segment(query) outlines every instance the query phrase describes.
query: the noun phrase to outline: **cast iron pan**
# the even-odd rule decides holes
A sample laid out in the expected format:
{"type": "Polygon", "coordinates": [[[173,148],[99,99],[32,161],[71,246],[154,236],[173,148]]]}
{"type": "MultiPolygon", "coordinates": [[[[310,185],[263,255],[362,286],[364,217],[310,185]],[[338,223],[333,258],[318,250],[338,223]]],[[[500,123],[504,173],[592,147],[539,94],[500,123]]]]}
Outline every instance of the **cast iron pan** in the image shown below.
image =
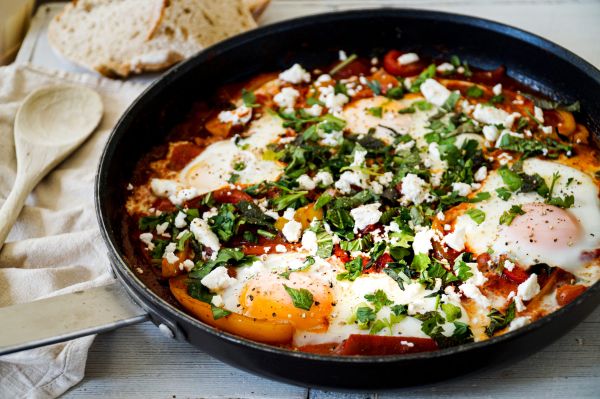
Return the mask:
{"type": "Polygon", "coordinates": [[[554,99],[569,103],[579,99],[583,113],[579,117],[597,137],[600,131],[600,72],[576,55],[535,35],[501,24],[476,18],[430,11],[392,9],[376,9],[317,15],[288,21],[264,27],[221,43],[204,51],[173,69],[143,93],[121,118],[107,144],[100,165],[96,188],[96,203],[99,220],[115,273],[138,304],[148,310],[154,322],[168,324],[175,332],[176,337],[187,341],[219,359],[236,367],[270,378],[295,384],[337,389],[383,389],[427,383],[525,357],[547,345],[568,331],[594,310],[600,301],[600,285],[596,284],[572,303],[547,317],[516,331],[489,340],[428,353],[383,357],[333,357],[294,352],[253,342],[213,329],[170,305],[145,287],[130,269],[124,256],[121,223],[123,217],[125,190],[135,164],[150,148],[162,142],[166,133],[178,122],[182,121],[194,99],[206,98],[218,87],[229,82],[242,80],[260,72],[282,70],[297,61],[308,68],[325,65],[336,60],[338,49],[369,56],[374,50],[395,48],[443,58],[456,54],[474,66],[491,70],[505,64],[511,77],[554,99]]]}

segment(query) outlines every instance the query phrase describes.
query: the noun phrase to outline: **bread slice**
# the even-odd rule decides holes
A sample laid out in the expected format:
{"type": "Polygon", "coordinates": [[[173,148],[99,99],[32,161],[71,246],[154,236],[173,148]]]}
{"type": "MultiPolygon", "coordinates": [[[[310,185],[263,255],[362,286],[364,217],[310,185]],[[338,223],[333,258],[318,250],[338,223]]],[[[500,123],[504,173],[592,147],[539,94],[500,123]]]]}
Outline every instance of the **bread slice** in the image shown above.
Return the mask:
{"type": "Polygon", "coordinates": [[[48,35],[50,42],[54,49],[75,63],[97,71],[108,76],[126,77],[132,73],[161,70],[170,66],[221,40],[255,27],[256,24],[244,0],[228,0],[224,1],[204,0],[77,0],[66,6],[65,10],[51,22],[48,35]]]}
{"type": "Polygon", "coordinates": [[[249,9],[254,19],[258,21],[258,19],[263,13],[269,4],[271,0],[244,0],[246,5],[249,9]]]}

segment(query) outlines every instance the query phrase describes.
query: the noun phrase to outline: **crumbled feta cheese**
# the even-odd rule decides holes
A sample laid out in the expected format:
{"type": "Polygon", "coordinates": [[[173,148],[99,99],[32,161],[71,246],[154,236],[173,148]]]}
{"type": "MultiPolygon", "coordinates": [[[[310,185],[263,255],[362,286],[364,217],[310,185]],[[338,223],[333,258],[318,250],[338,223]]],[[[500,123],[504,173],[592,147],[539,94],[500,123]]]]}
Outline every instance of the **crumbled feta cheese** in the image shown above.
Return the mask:
{"type": "Polygon", "coordinates": [[[351,210],[350,213],[354,220],[354,231],[355,233],[361,230],[370,225],[377,223],[381,217],[383,213],[378,208],[382,205],[379,203],[371,203],[373,204],[362,205],[358,207],[351,210]]]}
{"type": "Polygon", "coordinates": [[[217,307],[222,307],[224,303],[223,299],[221,295],[214,295],[211,300],[211,304],[217,307]]]}
{"type": "Polygon", "coordinates": [[[277,244],[275,247],[276,252],[280,253],[284,253],[287,252],[287,248],[283,245],[281,244],[277,244]]]}
{"type": "Polygon", "coordinates": [[[315,176],[314,178],[314,182],[324,187],[327,187],[333,184],[333,177],[330,172],[326,171],[319,171],[315,176]]]}
{"type": "Polygon", "coordinates": [[[465,246],[466,234],[463,227],[457,229],[453,232],[448,234],[444,237],[443,242],[451,248],[459,252],[464,250],[465,246]]]}
{"type": "Polygon", "coordinates": [[[203,245],[211,249],[216,254],[221,247],[218,236],[211,230],[209,224],[204,220],[199,218],[195,218],[190,225],[190,231],[193,233],[196,240],[203,245]]]}
{"type": "Polygon", "coordinates": [[[507,259],[506,259],[503,264],[504,269],[508,270],[510,272],[514,269],[515,265],[513,262],[507,259]]]}
{"type": "Polygon", "coordinates": [[[420,59],[418,55],[415,53],[405,53],[398,57],[397,60],[400,65],[406,65],[411,64],[416,62],[420,59]]]}
{"type": "Polygon", "coordinates": [[[310,82],[310,73],[307,71],[300,65],[296,63],[290,68],[284,71],[279,74],[279,79],[293,84],[298,84],[304,82],[310,82]]]}
{"type": "Polygon", "coordinates": [[[525,316],[523,317],[518,317],[513,320],[509,325],[509,327],[508,332],[513,331],[522,327],[530,323],[531,319],[529,317],[525,316]]]}
{"type": "Polygon", "coordinates": [[[316,188],[316,184],[311,177],[305,174],[303,174],[297,178],[297,181],[300,189],[305,190],[313,190],[316,188]]]}
{"type": "Polygon", "coordinates": [[[184,271],[189,272],[193,269],[194,266],[194,262],[192,260],[188,259],[184,260],[180,265],[180,269],[182,270],[186,270],[184,271]]]}
{"type": "Polygon", "coordinates": [[[364,164],[367,153],[367,151],[365,150],[355,150],[354,153],[353,161],[350,166],[361,166],[364,164]]]}
{"type": "Polygon", "coordinates": [[[539,122],[543,124],[544,122],[544,117],[543,110],[540,108],[536,106],[534,106],[534,116],[537,120],[539,122]]]}
{"type": "Polygon", "coordinates": [[[227,111],[222,111],[218,114],[218,118],[220,122],[225,123],[230,123],[233,125],[244,125],[249,122],[252,116],[252,108],[248,107],[244,105],[242,105],[237,108],[233,110],[227,111]]]}
{"type": "Polygon", "coordinates": [[[405,199],[414,203],[415,204],[420,204],[431,198],[427,191],[427,183],[422,179],[415,174],[409,173],[402,180],[402,184],[401,193],[405,199]]]}
{"type": "Polygon", "coordinates": [[[362,172],[358,171],[345,171],[340,176],[339,180],[335,182],[334,187],[344,194],[349,194],[352,190],[351,186],[354,185],[362,188],[366,188],[367,184],[368,176],[362,172]]]}
{"type": "Polygon", "coordinates": [[[296,211],[292,208],[288,208],[284,211],[283,218],[284,218],[288,220],[294,220],[295,212],[296,211]]]}
{"type": "Polygon", "coordinates": [[[316,255],[318,249],[318,245],[316,233],[310,230],[305,230],[303,234],[301,242],[302,246],[302,248],[308,252],[312,255],[316,255]]]}
{"type": "Polygon", "coordinates": [[[494,86],[493,86],[492,90],[493,94],[497,96],[502,94],[502,85],[503,84],[499,83],[494,86]]]}
{"type": "Polygon", "coordinates": [[[329,133],[319,132],[321,133],[319,133],[322,138],[320,142],[321,145],[329,146],[334,147],[339,146],[343,137],[343,132],[341,131],[333,131],[329,133]]]}
{"type": "Polygon", "coordinates": [[[212,207],[212,208],[202,214],[202,219],[206,221],[207,221],[218,214],[218,211],[216,207],[212,207]]]}
{"type": "Polygon", "coordinates": [[[394,177],[394,174],[391,172],[385,172],[383,175],[379,176],[378,181],[378,182],[384,186],[389,185],[392,181],[394,177]]]}
{"type": "Polygon", "coordinates": [[[176,217],[174,222],[175,226],[176,227],[180,229],[185,227],[187,226],[187,222],[186,219],[187,215],[183,212],[179,211],[176,217]]]}
{"type": "Polygon", "coordinates": [[[476,262],[468,262],[470,263],[466,263],[470,268],[472,273],[472,277],[471,277],[465,282],[472,284],[476,286],[481,286],[487,282],[488,280],[484,275],[478,268],[476,262]]]}
{"type": "Polygon", "coordinates": [[[339,58],[340,61],[344,61],[348,59],[346,52],[343,50],[339,50],[338,54],[339,58]]]}
{"type": "Polygon", "coordinates": [[[490,125],[487,125],[483,126],[483,134],[486,140],[494,142],[497,140],[499,134],[498,129],[496,126],[490,125]]]}
{"type": "Polygon", "coordinates": [[[293,112],[293,110],[296,100],[300,94],[296,89],[288,87],[284,87],[279,93],[275,95],[273,99],[276,104],[281,107],[285,109],[287,113],[293,112]]]}
{"type": "Polygon", "coordinates": [[[158,224],[156,227],[156,231],[158,235],[164,235],[169,225],[169,222],[165,222],[161,224],[158,224]]]}
{"type": "Polygon", "coordinates": [[[507,117],[504,123],[504,125],[507,129],[511,129],[515,122],[515,121],[521,117],[521,114],[517,113],[518,112],[513,112],[507,117]]]}
{"type": "Polygon", "coordinates": [[[130,183],[129,182],[126,188],[128,191],[132,191],[134,188],[134,186],[130,183]]]}
{"type": "Polygon", "coordinates": [[[327,86],[319,88],[320,93],[319,100],[324,103],[326,107],[334,113],[342,111],[342,107],[349,101],[349,97],[342,93],[338,93],[336,94],[333,86],[327,86]]]}
{"type": "Polygon", "coordinates": [[[487,176],[487,168],[486,166],[482,166],[475,172],[474,177],[474,179],[479,182],[485,180],[487,176]]]}
{"type": "Polygon", "coordinates": [[[494,125],[504,125],[509,115],[506,111],[492,106],[482,106],[481,104],[477,104],[473,112],[473,118],[482,123],[494,125]]]}
{"type": "Polygon", "coordinates": [[[167,260],[168,264],[173,264],[179,260],[178,256],[175,255],[174,252],[176,249],[177,244],[175,243],[169,243],[165,248],[164,252],[162,257],[167,260]]]}
{"type": "Polygon", "coordinates": [[[373,193],[377,195],[381,195],[383,192],[383,187],[380,183],[376,181],[372,181],[370,186],[373,193]]]}
{"type": "Polygon", "coordinates": [[[471,299],[481,306],[486,307],[490,307],[490,302],[487,297],[482,294],[478,287],[470,283],[465,283],[461,285],[460,284],[459,289],[466,297],[471,299]]]}
{"type": "Polygon", "coordinates": [[[162,197],[168,197],[176,194],[178,189],[177,183],[171,180],[153,178],[150,183],[151,190],[155,196],[162,197]]]}
{"type": "Polygon", "coordinates": [[[540,287],[538,283],[537,275],[534,273],[529,276],[529,278],[518,286],[517,291],[517,296],[523,300],[523,301],[527,301],[532,299],[536,295],[540,292],[540,287]]]}
{"type": "Polygon", "coordinates": [[[146,233],[141,233],[139,237],[141,241],[145,244],[148,250],[153,250],[155,246],[152,242],[153,236],[153,234],[148,232],[146,233]]]}
{"type": "Polygon", "coordinates": [[[295,242],[299,241],[301,236],[302,230],[302,224],[294,220],[291,220],[286,223],[282,229],[282,233],[288,242],[295,242]]]}
{"type": "Polygon", "coordinates": [[[427,101],[437,106],[442,106],[447,100],[451,93],[447,88],[435,80],[433,79],[428,79],[421,84],[420,88],[421,92],[427,101]]]}
{"type": "Polygon", "coordinates": [[[553,127],[551,126],[541,126],[540,129],[544,134],[552,134],[553,131],[553,127]]]}
{"type": "Polygon", "coordinates": [[[309,108],[305,108],[305,112],[309,115],[315,117],[321,116],[323,109],[319,104],[314,104],[309,108]]]}
{"type": "Polygon", "coordinates": [[[437,72],[443,73],[446,72],[450,72],[454,70],[454,66],[452,64],[445,62],[436,67],[437,72]]]}
{"type": "Polygon", "coordinates": [[[444,221],[445,220],[445,216],[443,212],[442,213],[441,211],[436,214],[436,218],[441,221],[444,221]]]}
{"type": "Polygon", "coordinates": [[[453,192],[455,192],[460,196],[466,196],[470,194],[472,190],[471,186],[468,184],[460,182],[456,182],[452,183],[452,188],[453,192]]]}
{"type": "Polygon", "coordinates": [[[321,83],[324,82],[331,81],[332,79],[330,75],[328,74],[322,74],[317,78],[317,82],[321,83]]]}
{"type": "Polygon", "coordinates": [[[435,234],[434,230],[427,228],[416,232],[412,246],[415,254],[425,254],[429,253],[429,251],[433,249],[431,241],[435,234]]]}
{"type": "Polygon", "coordinates": [[[235,283],[237,280],[229,276],[227,268],[223,266],[219,266],[214,269],[208,274],[203,278],[202,278],[200,282],[211,291],[216,291],[223,290],[235,283]]]}
{"type": "Polygon", "coordinates": [[[401,143],[396,146],[396,151],[400,151],[409,150],[413,147],[414,147],[416,143],[414,142],[416,141],[412,140],[405,143],[401,143]]]}

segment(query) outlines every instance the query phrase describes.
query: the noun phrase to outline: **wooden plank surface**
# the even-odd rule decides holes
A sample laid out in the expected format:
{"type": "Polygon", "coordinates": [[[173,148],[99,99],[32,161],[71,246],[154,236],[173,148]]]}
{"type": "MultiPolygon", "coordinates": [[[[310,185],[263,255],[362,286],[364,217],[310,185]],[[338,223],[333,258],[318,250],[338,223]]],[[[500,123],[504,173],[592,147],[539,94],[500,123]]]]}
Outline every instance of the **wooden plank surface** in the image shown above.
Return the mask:
{"type": "MultiPolygon", "coordinates": [[[[557,342],[529,358],[499,370],[489,370],[429,386],[410,388],[392,392],[333,393],[276,383],[235,369],[218,362],[192,346],[166,338],[149,322],[99,336],[89,352],[85,379],[64,396],[70,398],[99,397],[110,398],[275,398],[349,399],[406,397],[425,398],[442,398],[454,396],[469,398],[487,397],[492,398],[598,398],[600,394],[600,308],[583,323],[557,342]]],[[[272,0],[272,4],[262,18],[261,25],[293,17],[334,10],[387,6],[434,9],[478,16],[510,24],[541,35],[575,52],[595,65],[600,67],[600,1],[586,0],[520,0],[485,0],[481,1],[471,0],[272,0]]],[[[58,58],[49,50],[43,27],[28,38],[26,50],[19,54],[19,62],[31,62],[49,67],[72,70],[73,66],[58,58]]]]}

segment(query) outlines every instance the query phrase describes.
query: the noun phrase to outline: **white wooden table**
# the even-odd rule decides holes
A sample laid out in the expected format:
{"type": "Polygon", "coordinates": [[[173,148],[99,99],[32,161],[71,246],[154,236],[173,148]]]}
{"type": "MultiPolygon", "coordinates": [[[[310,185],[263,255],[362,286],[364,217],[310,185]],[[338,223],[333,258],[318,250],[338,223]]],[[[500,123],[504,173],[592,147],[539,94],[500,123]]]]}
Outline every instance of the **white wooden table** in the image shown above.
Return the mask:
{"type": "MultiPolygon", "coordinates": [[[[114,398],[321,398],[342,399],[407,397],[436,398],[455,396],[468,398],[491,397],[564,398],[600,398],[600,308],[587,320],[554,344],[526,359],[499,370],[485,371],[433,385],[389,392],[333,393],[281,384],[245,373],[220,363],[192,346],[166,338],[150,322],[99,335],[89,352],[85,379],[64,396],[71,398],[93,397],[114,398]]],[[[531,0],[489,1],[461,0],[384,1],[368,0],[272,0],[272,4],[262,18],[261,25],[293,17],[327,11],[368,7],[391,6],[442,10],[478,16],[514,25],[543,36],[575,52],[596,66],[600,66],[600,1],[555,0],[551,1],[531,0]]],[[[43,6],[19,55],[18,62],[30,62],[52,68],[79,70],[53,55],[48,46],[44,31],[48,18],[57,10],[56,6],[43,6]]]]}

